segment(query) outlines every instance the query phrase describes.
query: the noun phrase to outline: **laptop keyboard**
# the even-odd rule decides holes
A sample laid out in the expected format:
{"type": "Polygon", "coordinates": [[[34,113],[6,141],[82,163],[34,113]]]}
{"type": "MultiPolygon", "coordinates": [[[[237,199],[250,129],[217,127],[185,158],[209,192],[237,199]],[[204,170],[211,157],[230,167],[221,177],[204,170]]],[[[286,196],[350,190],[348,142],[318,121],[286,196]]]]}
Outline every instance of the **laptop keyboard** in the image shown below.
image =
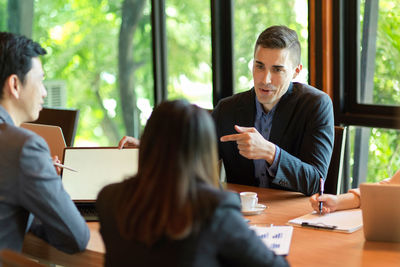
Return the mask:
{"type": "Polygon", "coordinates": [[[77,207],[82,216],[87,221],[98,221],[98,214],[96,209],[94,205],[92,206],[83,206],[77,205],[77,207]]]}

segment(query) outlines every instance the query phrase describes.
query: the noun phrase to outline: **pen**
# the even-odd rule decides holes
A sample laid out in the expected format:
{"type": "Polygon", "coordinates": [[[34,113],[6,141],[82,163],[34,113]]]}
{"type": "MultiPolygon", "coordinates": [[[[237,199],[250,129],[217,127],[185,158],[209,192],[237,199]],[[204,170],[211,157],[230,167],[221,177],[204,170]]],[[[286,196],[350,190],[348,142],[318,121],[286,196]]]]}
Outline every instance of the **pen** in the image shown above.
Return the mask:
{"type": "MultiPolygon", "coordinates": [[[[322,196],[324,192],[324,182],[323,178],[320,178],[320,188],[319,195],[322,196]]],[[[319,203],[319,214],[322,214],[323,204],[323,203],[321,200],[319,203]]]]}
{"type": "Polygon", "coordinates": [[[313,224],[306,222],[302,222],[301,226],[306,227],[318,229],[322,229],[333,230],[337,228],[337,226],[335,225],[326,225],[321,223],[319,224],[313,224]]]}
{"type": "Polygon", "coordinates": [[[53,163],[55,166],[69,170],[75,172],[77,172],[77,170],[71,168],[59,163],[53,163]]]}

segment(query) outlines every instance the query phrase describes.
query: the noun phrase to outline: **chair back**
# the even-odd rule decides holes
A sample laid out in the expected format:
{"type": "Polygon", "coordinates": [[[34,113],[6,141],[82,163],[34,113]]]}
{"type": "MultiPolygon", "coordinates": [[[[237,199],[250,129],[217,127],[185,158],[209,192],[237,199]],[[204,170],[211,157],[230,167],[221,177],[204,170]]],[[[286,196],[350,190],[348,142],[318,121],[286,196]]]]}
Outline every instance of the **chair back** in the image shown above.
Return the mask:
{"type": "Polygon", "coordinates": [[[0,266],[7,267],[43,267],[45,266],[30,258],[21,253],[7,249],[0,251],[0,266]]]}
{"type": "Polygon", "coordinates": [[[79,114],[79,110],[75,109],[67,109],[47,108],[43,108],[39,114],[39,118],[35,121],[31,123],[43,124],[59,126],[62,130],[65,139],[66,145],[70,147],[73,146],[75,136],[78,123],[79,114]]]}
{"type": "Polygon", "coordinates": [[[347,127],[335,126],[335,132],[334,145],[331,159],[325,183],[324,190],[325,193],[334,194],[340,194],[341,186],[342,182],[343,170],[342,172],[343,166],[344,152],[347,127]]]}

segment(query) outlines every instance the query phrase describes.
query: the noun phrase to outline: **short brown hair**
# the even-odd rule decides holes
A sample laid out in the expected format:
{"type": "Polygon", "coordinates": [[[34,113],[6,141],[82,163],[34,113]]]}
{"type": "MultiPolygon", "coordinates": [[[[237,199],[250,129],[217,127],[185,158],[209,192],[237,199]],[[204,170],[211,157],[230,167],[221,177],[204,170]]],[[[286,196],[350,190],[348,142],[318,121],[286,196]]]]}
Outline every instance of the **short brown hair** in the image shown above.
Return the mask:
{"type": "Polygon", "coordinates": [[[290,54],[292,61],[295,65],[300,65],[301,51],[300,42],[299,42],[297,33],[293,30],[285,26],[281,25],[276,25],[268,28],[263,31],[259,36],[257,40],[255,45],[254,54],[258,46],[265,48],[280,49],[289,49],[291,53],[290,54]]]}

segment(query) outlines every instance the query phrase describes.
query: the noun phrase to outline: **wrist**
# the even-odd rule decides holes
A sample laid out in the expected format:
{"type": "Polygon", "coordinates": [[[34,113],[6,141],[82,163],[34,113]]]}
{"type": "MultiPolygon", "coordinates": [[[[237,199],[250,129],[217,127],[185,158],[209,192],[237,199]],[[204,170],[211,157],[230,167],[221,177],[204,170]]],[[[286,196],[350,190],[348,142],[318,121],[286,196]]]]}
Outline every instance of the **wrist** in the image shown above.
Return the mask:
{"type": "Polygon", "coordinates": [[[268,164],[272,165],[274,161],[276,152],[276,147],[273,143],[269,142],[268,142],[266,146],[267,147],[266,152],[264,159],[266,160],[268,164]]]}
{"type": "Polygon", "coordinates": [[[338,208],[339,210],[350,209],[359,208],[360,206],[360,196],[355,193],[351,192],[339,195],[338,196],[338,208]]]}

